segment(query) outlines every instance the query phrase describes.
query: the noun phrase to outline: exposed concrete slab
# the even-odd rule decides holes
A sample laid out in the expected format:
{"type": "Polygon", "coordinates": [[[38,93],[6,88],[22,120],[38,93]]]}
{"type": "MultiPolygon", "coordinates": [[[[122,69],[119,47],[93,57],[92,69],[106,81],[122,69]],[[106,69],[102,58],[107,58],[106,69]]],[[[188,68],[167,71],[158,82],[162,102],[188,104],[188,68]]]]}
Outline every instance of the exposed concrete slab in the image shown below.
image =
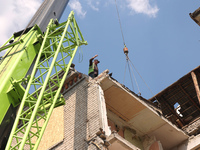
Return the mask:
{"type": "Polygon", "coordinates": [[[135,146],[120,136],[116,133],[112,133],[107,139],[111,145],[109,147],[108,146],[109,150],[141,150],[141,149],[135,146]]]}
{"type": "Polygon", "coordinates": [[[133,118],[129,121],[127,122],[130,124],[137,128],[137,129],[143,133],[141,136],[145,136],[143,135],[148,134],[155,130],[156,130],[166,124],[166,122],[161,119],[156,113],[152,113],[152,111],[150,109],[146,108],[142,110],[133,116],[133,118]]]}
{"type": "Polygon", "coordinates": [[[200,146],[200,141],[199,143],[200,139],[200,135],[196,135],[198,136],[193,136],[189,138],[189,140],[173,148],[172,150],[199,150],[200,146]]]}
{"type": "Polygon", "coordinates": [[[188,138],[189,137],[183,134],[183,133],[178,130],[177,130],[172,126],[167,123],[166,123],[162,126],[161,126],[147,135],[151,136],[155,136],[157,140],[159,140],[162,144],[163,148],[166,150],[171,150],[171,148],[172,148],[178,144],[179,144],[187,140],[188,138]]]}
{"type": "Polygon", "coordinates": [[[105,91],[106,104],[109,109],[117,114],[122,118],[127,121],[128,121],[134,117],[135,115],[147,107],[143,105],[133,97],[129,94],[125,93],[127,92],[118,87],[113,85],[105,91]],[[134,106],[134,110],[133,108],[134,106]]]}
{"type": "Polygon", "coordinates": [[[156,137],[156,140],[159,140],[162,144],[164,149],[167,150],[181,143],[188,139],[188,137],[185,133],[170,122],[162,116],[149,105],[145,100],[141,98],[125,87],[120,84],[115,80],[114,80],[107,75],[105,73],[105,76],[102,75],[100,82],[101,86],[104,91],[106,105],[107,109],[111,111],[130,125],[131,125],[134,130],[139,131],[139,136],[143,136],[147,135],[156,137]]]}

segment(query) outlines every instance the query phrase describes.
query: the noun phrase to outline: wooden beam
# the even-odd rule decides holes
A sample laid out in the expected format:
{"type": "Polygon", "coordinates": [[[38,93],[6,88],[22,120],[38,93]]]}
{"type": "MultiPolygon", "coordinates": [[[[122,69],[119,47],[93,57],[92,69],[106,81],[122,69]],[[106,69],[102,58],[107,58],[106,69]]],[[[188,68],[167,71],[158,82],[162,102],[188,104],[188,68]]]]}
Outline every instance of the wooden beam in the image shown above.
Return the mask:
{"type": "Polygon", "coordinates": [[[200,91],[197,79],[196,74],[193,72],[191,72],[191,74],[193,81],[196,92],[199,103],[200,105],[200,91]]]}
{"type": "Polygon", "coordinates": [[[188,94],[182,86],[182,85],[179,84],[179,86],[181,89],[189,99],[198,110],[200,111],[200,107],[198,107],[198,106],[191,96],[188,94]]]}
{"type": "Polygon", "coordinates": [[[167,107],[172,114],[177,118],[175,119],[179,119],[183,126],[186,124],[182,118],[177,114],[174,108],[174,106],[170,106],[172,105],[166,100],[165,99],[162,95],[160,98],[162,99],[161,107],[162,107],[162,103],[167,106],[167,107]]]}

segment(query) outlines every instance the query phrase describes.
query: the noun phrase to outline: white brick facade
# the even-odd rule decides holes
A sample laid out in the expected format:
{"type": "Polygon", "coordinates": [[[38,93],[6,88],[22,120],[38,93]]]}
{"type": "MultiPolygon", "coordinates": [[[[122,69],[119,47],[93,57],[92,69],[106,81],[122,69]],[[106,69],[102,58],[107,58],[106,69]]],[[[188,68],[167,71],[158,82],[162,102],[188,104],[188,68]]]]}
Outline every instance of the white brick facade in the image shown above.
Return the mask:
{"type": "Polygon", "coordinates": [[[101,122],[99,108],[100,108],[98,84],[86,81],[88,79],[84,79],[75,86],[67,91],[64,95],[64,97],[66,101],[66,103],[64,107],[64,138],[63,142],[62,142],[53,148],[51,149],[58,150],[87,150],[85,149],[92,150],[97,149],[98,146],[101,147],[101,145],[99,145],[97,141],[92,144],[91,142],[92,141],[88,142],[87,141],[94,138],[99,130],[99,128],[102,128],[102,124],[101,122]],[[96,146],[94,145],[97,144],[96,146]]]}

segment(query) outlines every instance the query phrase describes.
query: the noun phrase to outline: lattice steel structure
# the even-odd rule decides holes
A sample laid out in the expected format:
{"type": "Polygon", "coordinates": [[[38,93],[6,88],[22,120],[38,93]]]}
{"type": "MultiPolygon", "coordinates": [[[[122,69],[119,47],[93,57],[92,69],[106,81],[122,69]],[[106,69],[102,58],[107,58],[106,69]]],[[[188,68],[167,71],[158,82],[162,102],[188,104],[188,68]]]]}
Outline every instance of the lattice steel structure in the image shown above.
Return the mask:
{"type": "Polygon", "coordinates": [[[42,44],[39,52],[31,75],[22,100],[20,105],[16,119],[7,144],[6,149],[37,149],[50,117],[54,107],[64,104],[64,99],[60,93],[63,84],[67,75],[73,59],[79,46],[88,44],[84,39],[74,17],[74,13],[71,12],[66,22],[59,24],[55,21],[51,20],[48,26],[44,36],[40,35],[40,40],[42,40],[42,44]],[[64,75],[61,77],[59,77],[59,72],[64,70],[64,75]]]}

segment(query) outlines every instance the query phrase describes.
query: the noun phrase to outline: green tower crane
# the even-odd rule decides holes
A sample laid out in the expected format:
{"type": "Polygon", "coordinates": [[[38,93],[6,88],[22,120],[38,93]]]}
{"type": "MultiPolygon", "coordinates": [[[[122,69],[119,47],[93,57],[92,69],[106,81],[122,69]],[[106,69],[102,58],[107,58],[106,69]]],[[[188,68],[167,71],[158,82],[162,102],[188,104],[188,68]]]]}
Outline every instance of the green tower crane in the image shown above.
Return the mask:
{"type": "MultiPolygon", "coordinates": [[[[35,17],[29,24],[26,29],[14,34],[0,49],[0,51],[7,49],[7,51],[0,61],[0,104],[0,148],[4,149],[6,144],[6,150],[15,149],[24,149],[24,147],[31,149],[37,149],[49,119],[54,108],[64,104],[64,98],[60,92],[74,57],[79,46],[88,44],[83,37],[72,12],[71,12],[66,22],[60,23],[55,18],[50,20],[49,24],[45,25],[46,21],[48,17],[42,17],[46,19],[41,24],[41,18],[37,26],[37,20],[35,17]],[[65,73],[61,77],[59,74],[61,71],[65,73]],[[46,30],[44,33],[44,26],[46,26],[46,30]],[[35,24],[33,27],[31,24],[35,24]],[[42,124],[38,122],[42,122],[42,124]]],[[[52,10],[56,7],[59,1],[55,1],[54,5],[51,9],[47,6],[47,10],[51,10],[54,16],[57,12],[52,10]]],[[[44,6],[46,6],[48,2],[54,0],[45,0],[39,10],[45,10],[44,6]]],[[[59,14],[63,12],[64,7],[62,8],[59,14]]],[[[36,13],[37,18],[42,16],[36,13]]],[[[65,1],[65,6],[68,1],[65,1]]],[[[47,13],[50,17],[49,13],[47,13]]]]}

